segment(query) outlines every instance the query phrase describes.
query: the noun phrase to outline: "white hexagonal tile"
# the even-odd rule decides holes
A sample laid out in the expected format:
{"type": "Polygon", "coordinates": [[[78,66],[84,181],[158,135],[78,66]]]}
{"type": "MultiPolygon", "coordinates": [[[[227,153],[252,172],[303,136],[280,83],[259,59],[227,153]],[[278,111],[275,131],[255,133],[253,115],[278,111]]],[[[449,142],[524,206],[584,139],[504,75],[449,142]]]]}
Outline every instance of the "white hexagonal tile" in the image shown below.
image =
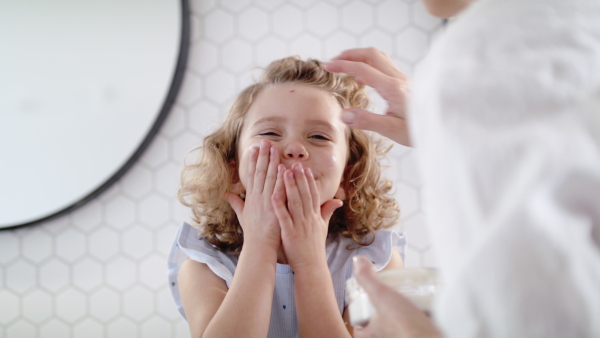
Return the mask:
{"type": "Polygon", "coordinates": [[[187,106],[191,105],[198,101],[202,98],[202,83],[199,77],[194,74],[190,72],[187,72],[184,77],[181,87],[177,96],[177,103],[182,105],[187,106]]]}
{"type": "MultiPolygon", "coordinates": [[[[138,337],[138,328],[136,323],[129,319],[125,318],[119,318],[108,325],[107,331],[109,337],[138,337]]],[[[188,333],[189,336],[189,330],[188,333]]]]}
{"type": "Polygon", "coordinates": [[[171,293],[170,289],[165,287],[165,288],[157,290],[155,293],[157,298],[157,313],[166,318],[170,320],[177,320],[181,318],[181,316],[176,306],[171,293]]]}
{"type": "Polygon", "coordinates": [[[190,8],[192,12],[193,13],[203,15],[214,9],[216,6],[217,1],[215,0],[191,0],[190,3],[190,8]]]}
{"type": "Polygon", "coordinates": [[[273,10],[285,3],[288,0],[271,0],[267,1],[258,1],[257,0],[256,5],[268,10],[273,10]]]}
{"type": "Polygon", "coordinates": [[[82,321],[78,323],[73,327],[73,331],[74,337],[98,338],[101,338],[105,336],[105,330],[103,325],[92,319],[87,318],[82,321]]]}
{"type": "Polygon", "coordinates": [[[56,308],[56,315],[62,319],[69,323],[73,323],[86,315],[86,311],[87,303],[86,296],[82,293],[73,289],[69,289],[57,295],[55,300],[56,308]]]}
{"type": "Polygon", "coordinates": [[[130,259],[119,256],[108,263],[106,267],[105,273],[106,283],[111,286],[119,290],[123,290],[134,284],[136,280],[136,275],[137,271],[136,264],[130,259]]]}
{"type": "Polygon", "coordinates": [[[36,283],[36,268],[31,264],[22,260],[20,260],[13,263],[7,267],[5,271],[6,287],[18,293],[23,293],[32,288],[36,283]]]}
{"type": "Polygon", "coordinates": [[[159,230],[155,233],[156,245],[156,252],[166,256],[169,254],[172,245],[174,241],[179,228],[179,223],[173,223],[166,226],[159,230]]]}
{"type": "Polygon", "coordinates": [[[167,161],[169,157],[169,143],[165,136],[158,134],[153,140],[149,148],[140,159],[140,162],[152,169],[156,168],[167,161]]]}
{"type": "Polygon", "coordinates": [[[378,5],[375,12],[376,16],[376,25],[390,33],[396,33],[410,24],[410,6],[405,2],[394,0],[387,0],[378,5]]]}
{"type": "Polygon", "coordinates": [[[311,58],[322,59],[323,55],[323,52],[320,40],[313,36],[308,34],[304,34],[299,37],[295,38],[290,45],[290,55],[297,55],[304,59],[311,58]]]}
{"type": "Polygon", "coordinates": [[[162,197],[155,194],[153,194],[140,201],[139,205],[140,211],[140,221],[150,228],[156,228],[160,226],[164,223],[169,220],[170,214],[170,205],[168,200],[162,197]]]}
{"type": "Polygon", "coordinates": [[[379,29],[374,28],[370,30],[365,34],[360,37],[359,42],[360,47],[375,47],[381,51],[389,55],[393,53],[394,50],[392,34],[385,33],[385,32],[379,29]]]}
{"type": "Polygon", "coordinates": [[[22,255],[27,258],[34,262],[38,263],[49,257],[52,253],[52,238],[47,234],[41,231],[29,231],[22,239],[22,255]]]}
{"type": "Polygon", "coordinates": [[[272,33],[287,39],[292,38],[297,35],[301,33],[303,29],[303,18],[302,11],[295,7],[287,4],[272,12],[272,33]]]}
{"type": "Polygon", "coordinates": [[[10,261],[15,258],[19,255],[20,244],[19,243],[19,238],[11,231],[2,231],[0,234],[0,263],[4,264],[10,261]]]}
{"type": "Polygon", "coordinates": [[[227,10],[232,12],[234,13],[239,12],[245,8],[249,6],[252,1],[253,0],[237,0],[233,1],[229,0],[230,1],[223,1],[221,2],[221,6],[227,10]]]}
{"type": "Polygon", "coordinates": [[[239,35],[252,41],[256,41],[267,34],[269,29],[269,19],[267,13],[255,7],[250,7],[238,15],[237,24],[238,22],[238,33],[239,35]]]}
{"type": "Polygon", "coordinates": [[[19,316],[20,310],[19,298],[12,293],[6,290],[0,289],[0,304],[3,304],[0,307],[0,323],[8,323],[10,322],[19,316]]]}
{"type": "Polygon", "coordinates": [[[307,29],[312,33],[322,38],[327,37],[339,27],[338,16],[338,9],[330,4],[324,2],[320,2],[314,6],[310,7],[307,12],[307,29]]]}
{"type": "Polygon", "coordinates": [[[44,288],[51,292],[55,293],[65,287],[69,284],[70,274],[69,266],[63,262],[57,259],[52,259],[40,267],[39,274],[39,284],[44,288]]]}
{"type": "Polygon", "coordinates": [[[373,6],[360,1],[353,1],[346,5],[341,10],[341,26],[351,33],[358,34],[365,32],[374,25],[373,18],[373,6]]]}
{"type": "Polygon", "coordinates": [[[265,67],[274,60],[289,56],[287,50],[286,43],[282,40],[276,37],[270,35],[265,38],[260,40],[255,47],[255,55],[257,64],[261,66],[261,67],[265,67]]]}
{"type": "Polygon", "coordinates": [[[415,188],[403,183],[395,182],[396,192],[395,196],[397,200],[400,207],[401,217],[402,220],[410,216],[419,210],[419,204],[420,196],[418,192],[415,188]]]}
{"type": "Polygon", "coordinates": [[[408,245],[409,245],[419,250],[424,250],[430,247],[431,243],[427,224],[425,218],[423,214],[420,212],[412,216],[402,222],[404,231],[406,235],[408,245]]]}
{"type": "MultiPolygon", "coordinates": [[[[179,186],[179,177],[182,166],[179,166],[172,163],[167,163],[159,168],[159,170],[155,173],[154,182],[155,188],[160,192],[168,196],[175,196],[176,193],[179,186]]],[[[183,158],[180,158],[178,162],[183,163],[183,158]]]]}
{"type": "Polygon", "coordinates": [[[408,183],[414,187],[422,187],[422,180],[419,173],[417,167],[415,150],[411,149],[403,156],[400,166],[401,176],[403,181],[408,183]]]}
{"type": "Polygon", "coordinates": [[[223,103],[227,101],[231,98],[236,94],[235,89],[235,77],[230,73],[220,69],[218,69],[207,77],[205,81],[206,85],[206,99],[215,102],[219,103],[223,103]]]}
{"type": "Polygon", "coordinates": [[[204,31],[207,38],[212,40],[218,43],[224,42],[230,38],[234,35],[234,20],[231,14],[219,9],[213,11],[206,15],[204,19],[204,31]]]}
{"type": "MultiPolygon", "coordinates": [[[[23,297],[23,316],[28,320],[38,324],[44,321],[49,318],[53,315],[53,300],[52,295],[46,292],[37,289],[23,297]]],[[[5,305],[3,303],[3,308],[5,305]]]]}
{"type": "Polygon", "coordinates": [[[402,58],[410,62],[417,62],[424,56],[428,48],[428,36],[423,32],[413,27],[410,27],[396,36],[396,53],[402,58]]]}
{"type": "Polygon", "coordinates": [[[164,319],[158,316],[152,316],[144,322],[141,326],[141,333],[144,338],[154,338],[152,337],[158,338],[167,337],[171,336],[171,324],[164,319]]]}
{"type": "Polygon", "coordinates": [[[430,247],[422,252],[422,266],[425,267],[430,267],[439,268],[439,262],[436,255],[435,256],[435,251],[434,249],[430,247]]]}
{"type": "Polygon", "coordinates": [[[186,131],[180,135],[171,142],[171,153],[173,157],[172,159],[182,163],[190,151],[199,147],[202,143],[202,138],[194,133],[186,131]]]}
{"type": "Polygon", "coordinates": [[[117,196],[117,197],[108,202],[105,206],[105,218],[107,222],[114,227],[118,229],[127,228],[130,224],[134,222],[135,218],[135,204],[129,199],[122,196],[117,196]]]}
{"type": "Polygon", "coordinates": [[[325,40],[325,54],[327,58],[331,58],[340,54],[344,50],[357,47],[357,39],[353,36],[345,32],[338,31],[325,40]]]}
{"type": "Polygon", "coordinates": [[[102,265],[95,260],[88,257],[85,257],[84,259],[76,263],[72,268],[72,274],[73,284],[79,288],[85,291],[90,291],[99,286],[103,281],[103,269],[102,265]]]}
{"type": "Polygon", "coordinates": [[[6,338],[13,338],[34,337],[36,334],[36,328],[30,323],[24,320],[19,320],[7,327],[6,332],[6,338]]]}
{"type": "Polygon", "coordinates": [[[91,230],[95,228],[101,224],[103,220],[102,217],[102,204],[99,200],[95,200],[88,203],[84,206],[75,210],[75,211],[70,214],[71,222],[78,228],[86,232],[91,230]]]}
{"type": "MultiPolygon", "coordinates": [[[[119,249],[119,235],[114,231],[109,228],[105,227],[90,234],[88,238],[88,247],[90,255],[102,261],[106,261],[114,256],[118,253],[119,249]]],[[[129,224],[127,228],[132,225],[129,224]]]]}
{"type": "Polygon", "coordinates": [[[252,46],[248,43],[240,39],[234,39],[223,45],[222,50],[221,64],[226,68],[234,72],[238,72],[245,69],[250,67],[253,63],[252,56],[252,46]]]}
{"type": "Polygon", "coordinates": [[[146,258],[142,261],[139,266],[140,270],[140,282],[148,287],[153,290],[168,289],[166,286],[167,282],[165,275],[165,264],[166,258],[155,254],[153,254],[146,258]]]}
{"type": "Polygon", "coordinates": [[[57,236],[55,240],[55,251],[58,256],[69,262],[73,262],[85,254],[85,245],[86,247],[85,237],[80,231],[72,229],[68,229],[57,236]]]}
{"type": "Polygon", "coordinates": [[[218,67],[219,57],[219,52],[217,47],[212,43],[208,41],[202,40],[190,46],[188,66],[192,69],[198,72],[202,75],[205,75],[218,67]]]}
{"type": "Polygon", "coordinates": [[[172,107],[172,108],[167,118],[161,128],[160,134],[165,136],[165,141],[168,141],[169,138],[177,135],[181,132],[186,129],[185,110],[181,107],[176,105],[172,107]]]}
{"type": "Polygon", "coordinates": [[[185,320],[181,320],[177,322],[175,326],[176,333],[176,337],[179,338],[189,338],[189,327],[186,321],[185,320]]]}
{"type": "Polygon", "coordinates": [[[430,14],[426,9],[422,1],[417,1],[411,5],[413,16],[413,24],[416,26],[425,30],[431,31],[437,29],[441,27],[442,20],[430,14]]]}
{"type": "Polygon", "coordinates": [[[39,329],[39,337],[44,338],[71,337],[70,327],[61,321],[53,318],[49,321],[43,324],[39,329]]]}
{"type": "Polygon", "coordinates": [[[201,20],[197,17],[193,15],[189,17],[190,21],[190,42],[193,44],[199,40],[203,37],[203,32],[204,26],[201,20]]]}
{"type": "Polygon", "coordinates": [[[153,245],[152,239],[153,241],[152,233],[148,230],[142,226],[137,225],[126,231],[121,237],[122,241],[122,251],[134,259],[138,259],[147,256],[151,252],[153,245]]]}
{"type": "Polygon", "coordinates": [[[90,311],[90,315],[98,320],[103,322],[107,322],[120,314],[121,301],[119,295],[115,292],[109,288],[104,286],[99,289],[95,291],[90,295],[89,299],[90,311]]]}
{"type": "Polygon", "coordinates": [[[154,310],[154,298],[151,292],[144,288],[140,287],[136,286],[126,293],[123,297],[123,311],[125,315],[137,321],[142,321],[147,317],[151,315],[154,310]]]}
{"type": "MultiPolygon", "coordinates": [[[[205,101],[202,101],[190,108],[187,114],[188,116],[189,126],[192,132],[202,135],[206,135],[218,129],[221,125],[226,115],[226,111],[222,111],[215,105],[205,101]]],[[[201,136],[197,136],[196,144],[200,146],[202,137],[201,136]]],[[[189,152],[192,149],[188,149],[189,152]]]]}
{"type": "Polygon", "coordinates": [[[149,193],[152,189],[152,173],[148,169],[141,165],[142,164],[137,163],[130,169],[122,180],[122,191],[132,198],[137,199],[149,193]]]}

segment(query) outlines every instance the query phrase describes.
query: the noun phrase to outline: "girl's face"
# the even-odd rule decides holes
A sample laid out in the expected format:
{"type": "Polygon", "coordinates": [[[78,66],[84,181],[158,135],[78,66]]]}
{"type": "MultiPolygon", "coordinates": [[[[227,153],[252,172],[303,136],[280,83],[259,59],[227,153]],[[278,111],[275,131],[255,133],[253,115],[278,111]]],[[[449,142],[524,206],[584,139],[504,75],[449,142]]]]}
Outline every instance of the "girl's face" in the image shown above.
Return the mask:
{"type": "Polygon", "coordinates": [[[298,84],[282,84],[265,87],[257,97],[247,113],[238,143],[238,171],[241,183],[245,188],[250,150],[254,144],[259,144],[262,139],[267,139],[278,151],[281,157],[279,162],[289,169],[295,162],[300,162],[304,168],[310,168],[314,174],[322,204],[339,193],[343,194],[340,185],[347,160],[348,150],[347,126],[341,121],[341,106],[331,94],[314,87],[298,84]]]}

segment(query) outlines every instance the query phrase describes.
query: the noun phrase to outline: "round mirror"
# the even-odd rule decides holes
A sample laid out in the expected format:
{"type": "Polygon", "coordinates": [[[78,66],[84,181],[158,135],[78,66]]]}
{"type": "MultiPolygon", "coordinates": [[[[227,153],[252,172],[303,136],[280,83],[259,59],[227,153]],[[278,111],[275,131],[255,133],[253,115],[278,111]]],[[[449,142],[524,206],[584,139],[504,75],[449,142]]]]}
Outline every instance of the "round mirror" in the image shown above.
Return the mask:
{"type": "Polygon", "coordinates": [[[37,223],[58,216],[86,203],[101,193],[122,176],[147,147],[171,108],[181,83],[187,57],[189,28],[187,0],[115,0],[93,1],[63,0],[52,1],[38,0],[27,1],[7,0],[0,3],[0,40],[3,46],[0,57],[0,229],[37,223]]]}

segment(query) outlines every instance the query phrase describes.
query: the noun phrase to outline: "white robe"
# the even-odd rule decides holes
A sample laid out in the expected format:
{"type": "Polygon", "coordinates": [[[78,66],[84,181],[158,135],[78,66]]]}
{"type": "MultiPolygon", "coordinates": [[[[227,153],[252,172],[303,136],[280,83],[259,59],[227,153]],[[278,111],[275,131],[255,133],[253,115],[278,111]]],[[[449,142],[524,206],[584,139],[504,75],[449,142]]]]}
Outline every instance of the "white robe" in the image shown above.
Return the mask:
{"type": "Polygon", "coordinates": [[[444,290],[436,305],[436,320],[447,337],[465,338],[476,337],[600,337],[600,0],[478,0],[452,22],[433,45],[429,54],[418,67],[414,80],[410,119],[413,141],[418,151],[418,164],[424,184],[423,201],[444,284],[444,290]]]}

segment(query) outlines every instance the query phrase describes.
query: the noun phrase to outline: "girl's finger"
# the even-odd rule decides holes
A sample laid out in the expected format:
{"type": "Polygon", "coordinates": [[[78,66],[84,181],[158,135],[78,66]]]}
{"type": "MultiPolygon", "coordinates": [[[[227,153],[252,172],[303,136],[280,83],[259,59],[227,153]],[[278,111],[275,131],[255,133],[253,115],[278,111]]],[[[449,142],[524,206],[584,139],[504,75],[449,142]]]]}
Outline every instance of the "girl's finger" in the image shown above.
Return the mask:
{"type": "Polygon", "coordinates": [[[246,174],[247,176],[247,183],[248,187],[246,187],[246,193],[249,194],[253,191],[254,183],[254,176],[256,169],[256,164],[258,156],[259,150],[259,149],[256,145],[252,145],[250,148],[248,159],[248,170],[246,174]]]}
{"type": "Polygon", "coordinates": [[[269,163],[270,153],[270,145],[269,141],[265,140],[261,140],[259,152],[257,161],[256,165],[256,169],[254,173],[254,181],[253,185],[254,189],[258,192],[263,192],[264,188],[265,180],[269,163]]]}
{"type": "Polygon", "coordinates": [[[312,200],[312,206],[313,210],[319,210],[320,208],[320,197],[319,193],[314,176],[311,169],[307,168],[306,170],[305,168],[305,176],[306,176],[312,200]]]}
{"type": "Polygon", "coordinates": [[[280,163],[277,167],[277,173],[275,185],[272,196],[276,194],[283,198],[286,196],[284,178],[285,166],[281,164],[280,163]]]}
{"type": "MultiPolygon", "coordinates": [[[[282,234],[288,233],[293,226],[293,221],[286,207],[285,200],[285,195],[280,192],[275,192],[271,197],[272,206],[276,217],[279,223],[282,234]]],[[[283,176],[283,173],[280,175],[283,176]]]]}
{"type": "Polygon", "coordinates": [[[276,184],[278,174],[279,156],[279,152],[275,146],[270,146],[269,152],[269,161],[265,179],[263,193],[270,195],[272,195],[276,184]]]}
{"type": "Polygon", "coordinates": [[[294,173],[297,188],[302,202],[303,212],[305,216],[311,214],[313,205],[313,199],[306,174],[302,165],[298,163],[292,166],[294,173]]]}
{"type": "Polygon", "coordinates": [[[284,173],[284,179],[287,201],[288,210],[293,220],[301,220],[304,214],[303,207],[303,202],[300,196],[297,185],[295,179],[294,173],[292,169],[287,169],[284,173]]]}

